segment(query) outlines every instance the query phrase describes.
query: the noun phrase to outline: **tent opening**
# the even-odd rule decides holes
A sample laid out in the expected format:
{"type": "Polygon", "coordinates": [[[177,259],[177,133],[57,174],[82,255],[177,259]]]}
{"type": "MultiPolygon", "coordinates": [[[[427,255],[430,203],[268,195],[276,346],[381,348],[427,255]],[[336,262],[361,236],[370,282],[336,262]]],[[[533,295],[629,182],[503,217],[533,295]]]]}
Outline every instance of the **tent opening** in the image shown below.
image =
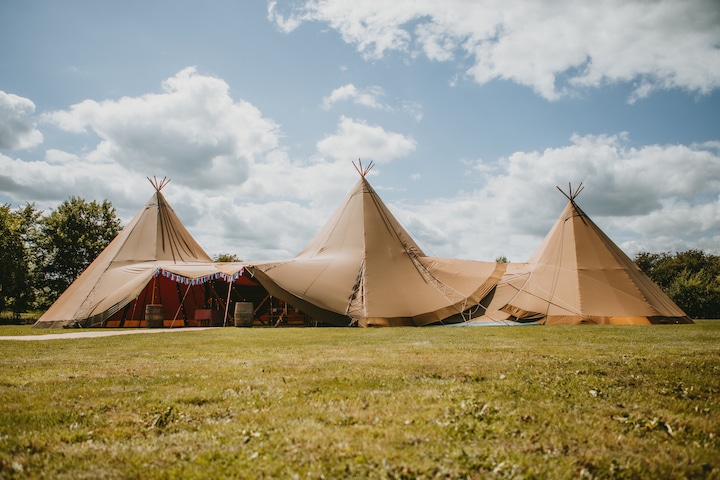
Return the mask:
{"type": "Polygon", "coordinates": [[[251,311],[251,323],[242,326],[317,326],[312,318],[288,304],[270,295],[264,287],[244,271],[230,281],[222,276],[212,276],[200,279],[190,279],[176,275],[166,271],[159,270],[155,276],[135,298],[104,320],[99,319],[91,324],[92,327],[125,328],[148,327],[148,321],[153,322],[150,326],[169,328],[192,327],[219,327],[236,325],[236,305],[243,304],[245,316],[251,311]]]}

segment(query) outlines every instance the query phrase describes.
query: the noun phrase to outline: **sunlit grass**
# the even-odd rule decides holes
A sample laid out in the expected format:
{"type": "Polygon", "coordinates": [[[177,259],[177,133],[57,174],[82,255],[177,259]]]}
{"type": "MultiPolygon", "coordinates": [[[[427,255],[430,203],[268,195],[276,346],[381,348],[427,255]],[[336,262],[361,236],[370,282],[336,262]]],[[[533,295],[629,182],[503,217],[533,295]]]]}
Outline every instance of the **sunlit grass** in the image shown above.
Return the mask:
{"type": "Polygon", "coordinates": [[[62,328],[48,329],[33,329],[31,325],[0,325],[0,336],[16,336],[41,335],[68,333],[77,332],[77,329],[66,329],[62,328]]]}
{"type": "Polygon", "coordinates": [[[214,329],[206,331],[33,342],[0,341],[2,376],[0,380],[0,477],[91,478],[323,478],[579,478],[720,478],[720,322],[707,321],[685,326],[622,327],[521,327],[349,329],[214,329]]]}

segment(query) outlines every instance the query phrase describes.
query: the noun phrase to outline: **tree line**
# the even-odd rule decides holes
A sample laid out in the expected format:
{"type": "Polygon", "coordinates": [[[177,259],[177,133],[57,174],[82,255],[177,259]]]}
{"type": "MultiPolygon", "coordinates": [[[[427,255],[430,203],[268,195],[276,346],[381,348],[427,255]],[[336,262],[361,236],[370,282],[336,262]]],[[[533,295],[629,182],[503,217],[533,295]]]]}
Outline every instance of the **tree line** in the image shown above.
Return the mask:
{"type": "Polygon", "coordinates": [[[119,232],[121,225],[115,209],[109,201],[89,202],[77,197],[70,197],[47,215],[34,204],[30,204],[12,209],[9,204],[0,205],[0,311],[10,311],[16,314],[29,311],[41,311],[47,309],[102,251],[119,232]]]}
{"type": "Polygon", "coordinates": [[[663,289],[668,296],[692,318],[707,318],[720,319],[720,256],[708,254],[699,249],[692,249],[684,252],[668,253],[654,253],[642,252],[636,255],[634,260],[638,267],[663,289]]]}
{"type": "MultiPolygon", "coordinates": [[[[77,197],[70,197],[47,215],[32,203],[14,209],[8,204],[0,205],[0,312],[7,311],[17,313],[46,310],[102,251],[120,231],[121,225],[115,209],[109,201],[89,202],[77,197]]],[[[639,252],[633,260],[656,284],[692,318],[720,318],[720,257],[695,249],[684,252],[668,253],[639,252]]],[[[215,261],[239,261],[236,255],[220,254],[215,261]]],[[[506,257],[498,257],[497,261],[507,262],[506,257]]]]}

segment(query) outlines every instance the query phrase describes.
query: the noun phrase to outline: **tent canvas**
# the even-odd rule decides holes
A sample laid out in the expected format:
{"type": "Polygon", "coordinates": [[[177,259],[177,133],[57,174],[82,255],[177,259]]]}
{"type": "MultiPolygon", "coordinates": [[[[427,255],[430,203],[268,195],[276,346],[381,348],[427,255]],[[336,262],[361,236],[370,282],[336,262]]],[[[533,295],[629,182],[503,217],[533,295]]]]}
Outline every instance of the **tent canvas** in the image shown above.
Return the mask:
{"type": "Polygon", "coordinates": [[[418,326],[439,322],[458,314],[475,305],[493,288],[503,273],[504,265],[495,263],[427,257],[385,205],[365,177],[372,165],[366,169],[359,168],[360,178],[338,209],[307,247],[290,261],[254,265],[253,274],[272,294],[314,316],[317,320],[334,325],[388,326],[414,325],[418,326]]]}
{"type": "Polygon", "coordinates": [[[201,277],[218,273],[211,259],[186,229],[160,191],[166,183],[153,183],[156,192],[141,210],[103,251],[36,322],[34,328],[44,328],[66,326],[77,324],[88,326],[100,324],[133,300],[161,270],[188,278],[201,277]]]}
{"type": "Polygon", "coordinates": [[[497,320],[537,321],[546,324],[579,323],[624,324],[692,323],[688,316],[650,279],[634,263],[578,206],[575,200],[583,185],[566,195],[569,201],[560,216],[528,263],[511,265],[496,288],[484,319],[497,320]]]}
{"type": "Polygon", "coordinates": [[[313,317],[315,324],[375,326],[427,325],[440,323],[483,322],[598,323],[622,324],[691,323],[690,319],[591,221],[574,200],[579,190],[568,195],[569,203],[534,255],[527,263],[512,264],[432,257],[425,254],[382,201],[365,177],[370,169],[359,168],[360,178],[339,208],[304,250],[291,260],[260,263],[214,263],[189,233],[160,192],[165,183],[153,183],[156,190],[152,198],[108,246],[37,321],[34,328],[70,326],[141,326],[145,307],[161,302],[171,326],[182,326],[210,298],[221,300],[226,320],[231,302],[252,300],[256,307],[274,297],[313,317]],[[238,298],[238,286],[246,289],[238,298]]]}

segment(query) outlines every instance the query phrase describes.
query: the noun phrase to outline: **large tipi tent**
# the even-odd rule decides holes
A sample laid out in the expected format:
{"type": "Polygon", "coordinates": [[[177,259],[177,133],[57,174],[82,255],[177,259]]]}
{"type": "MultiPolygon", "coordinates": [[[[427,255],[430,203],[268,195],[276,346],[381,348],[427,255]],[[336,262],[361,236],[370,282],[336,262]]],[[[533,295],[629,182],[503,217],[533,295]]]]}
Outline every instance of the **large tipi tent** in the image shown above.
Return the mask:
{"type": "Polygon", "coordinates": [[[311,315],[318,321],[334,325],[384,326],[412,325],[419,326],[459,318],[482,299],[496,284],[504,272],[505,264],[427,257],[388,209],[368,182],[366,176],[372,165],[366,168],[357,167],[361,177],[339,208],[308,246],[292,260],[254,265],[254,277],[272,294],[311,315]]]}
{"type": "Polygon", "coordinates": [[[539,247],[527,263],[510,265],[494,292],[483,320],[537,322],[545,324],[575,324],[579,323],[624,324],[693,323],[687,315],[649,278],[622,251],[578,206],[575,200],[583,187],[581,183],[576,191],[562,192],[568,199],[567,205],[539,247]]]}
{"type": "Polygon", "coordinates": [[[193,279],[206,279],[221,275],[213,264],[211,259],[190,234],[167,202],[161,191],[168,181],[152,179],[155,193],[143,208],[103,251],[38,320],[34,328],[62,327],[71,325],[100,326],[123,308],[132,307],[131,316],[143,319],[145,305],[162,303],[165,312],[172,318],[181,308],[198,308],[205,300],[205,296],[195,289],[179,289],[177,279],[191,287],[201,283],[193,279]]]}

